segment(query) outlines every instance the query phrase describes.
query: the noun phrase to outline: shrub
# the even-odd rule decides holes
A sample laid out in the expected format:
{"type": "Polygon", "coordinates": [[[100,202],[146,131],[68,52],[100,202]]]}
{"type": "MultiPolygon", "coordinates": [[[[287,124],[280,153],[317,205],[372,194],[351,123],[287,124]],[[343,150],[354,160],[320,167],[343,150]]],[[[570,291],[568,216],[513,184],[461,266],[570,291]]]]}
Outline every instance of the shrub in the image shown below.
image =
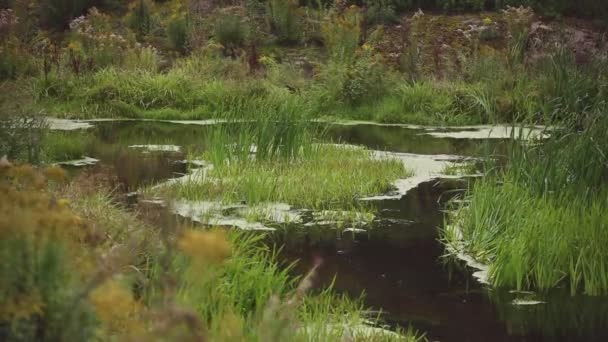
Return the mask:
{"type": "Polygon", "coordinates": [[[92,0],[40,0],[39,10],[40,22],[43,27],[60,31],[67,28],[69,21],[84,12],[93,2],[92,0]]]}
{"type": "Polygon", "coordinates": [[[240,15],[233,13],[221,13],[216,21],[214,29],[214,35],[217,41],[224,46],[224,53],[229,54],[235,57],[237,48],[241,48],[245,44],[248,34],[248,28],[244,18],[240,15]]]}
{"type": "MultiPolygon", "coordinates": [[[[1,165],[0,170],[0,214],[3,218],[1,223],[0,254],[3,261],[0,266],[0,298],[3,304],[0,308],[0,337],[4,340],[34,340],[47,341],[70,340],[88,340],[94,338],[95,321],[91,308],[87,305],[85,285],[80,277],[78,262],[85,263],[73,251],[79,247],[79,240],[84,238],[85,230],[79,218],[72,214],[63,202],[58,201],[47,193],[37,190],[46,186],[46,179],[29,166],[13,166],[1,165]]],[[[63,173],[50,168],[47,173],[55,179],[62,178],[63,173]]]]}
{"type": "Polygon", "coordinates": [[[294,43],[298,41],[301,35],[300,28],[301,27],[300,16],[298,12],[298,0],[270,0],[268,4],[269,14],[271,22],[271,29],[281,43],[294,43]]]}
{"type": "Polygon", "coordinates": [[[349,63],[343,63],[331,61],[320,75],[321,82],[320,86],[321,94],[321,101],[324,106],[331,105],[336,101],[343,104],[354,105],[360,104],[367,100],[372,100],[383,94],[386,89],[388,83],[387,76],[388,74],[382,63],[377,56],[367,55],[359,58],[349,63]]]}
{"type": "Polygon", "coordinates": [[[324,44],[334,59],[341,61],[348,61],[353,58],[358,47],[361,37],[361,22],[362,16],[359,8],[355,7],[350,7],[342,13],[335,11],[329,16],[325,20],[322,25],[322,33],[324,44]]]}
{"type": "Polygon", "coordinates": [[[124,53],[129,44],[125,38],[119,34],[112,32],[112,26],[110,17],[93,7],[89,11],[86,16],[81,16],[70,22],[70,28],[72,35],[67,50],[69,56],[72,69],[77,74],[83,71],[103,68],[111,65],[120,64],[124,53]]]}
{"type": "Polygon", "coordinates": [[[27,114],[28,110],[24,108],[17,107],[17,105],[4,105],[0,107],[3,112],[0,117],[0,158],[5,155],[12,160],[23,160],[32,163],[40,163],[43,138],[45,134],[46,122],[42,117],[27,114]]]}
{"type": "Polygon", "coordinates": [[[139,0],[133,8],[129,16],[129,23],[132,30],[135,31],[137,39],[141,40],[150,33],[151,29],[151,11],[150,9],[151,5],[148,0],[139,0]]]}
{"type": "Polygon", "coordinates": [[[395,21],[397,18],[395,11],[395,0],[365,0],[364,3],[367,8],[366,17],[366,21],[371,24],[382,23],[389,23],[395,21]]]}
{"type": "Polygon", "coordinates": [[[168,24],[167,29],[167,33],[171,47],[175,50],[183,54],[187,52],[189,48],[189,26],[187,18],[182,16],[177,17],[172,19],[168,24]]]}

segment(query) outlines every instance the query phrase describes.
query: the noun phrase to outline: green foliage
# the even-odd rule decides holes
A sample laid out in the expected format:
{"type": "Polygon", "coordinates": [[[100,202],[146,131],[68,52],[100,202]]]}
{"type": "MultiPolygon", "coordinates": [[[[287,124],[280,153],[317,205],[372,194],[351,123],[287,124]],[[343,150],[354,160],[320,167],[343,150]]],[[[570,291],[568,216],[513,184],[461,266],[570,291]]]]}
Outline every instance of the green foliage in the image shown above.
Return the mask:
{"type": "Polygon", "coordinates": [[[146,72],[150,73],[154,73],[158,71],[158,67],[160,63],[160,57],[156,49],[151,46],[135,49],[129,49],[126,53],[123,62],[123,67],[129,70],[137,70],[146,72]]]}
{"type": "Polygon", "coordinates": [[[542,94],[543,112],[553,120],[584,120],[587,115],[605,107],[608,90],[608,80],[604,62],[596,62],[586,66],[576,66],[573,54],[565,49],[560,49],[554,54],[547,58],[544,62],[539,64],[539,88],[542,94]]]}
{"type": "Polygon", "coordinates": [[[63,206],[58,205],[48,194],[34,190],[45,185],[46,180],[29,166],[11,167],[4,166],[0,167],[0,189],[2,193],[0,209],[3,219],[0,225],[0,254],[4,262],[0,266],[0,298],[3,304],[0,308],[0,336],[6,341],[20,341],[37,340],[46,341],[69,340],[85,340],[93,337],[95,324],[94,317],[83,296],[85,287],[78,275],[78,262],[73,253],[83,231],[71,213],[63,206]]]}
{"type": "Polygon", "coordinates": [[[281,43],[295,43],[301,38],[301,17],[298,11],[298,0],[270,0],[268,3],[268,11],[270,19],[270,25],[273,32],[281,43]]]}
{"type": "Polygon", "coordinates": [[[172,49],[181,53],[184,54],[189,50],[190,40],[189,23],[187,17],[179,16],[170,20],[167,27],[167,34],[172,49]]]}
{"type": "Polygon", "coordinates": [[[371,24],[385,23],[389,23],[393,22],[397,20],[397,16],[395,12],[395,0],[365,0],[364,3],[367,8],[365,15],[366,21],[371,24]]]}
{"type": "Polygon", "coordinates": [[[285,92],[277,92],[260,101],[251,101],[243,107],[248,109],[249,113],[241,112],[238,107],[225,117],[237,121],[236,130],[232,130],[228,127],[221,127],[210,135],[209,145],[214,147],[209,151],[209,156],[212,162],[222,165],[226,161],[241,162],[249,160],[252,147],[256,150],[256,160],[295,160],[308,152],[312,143],[311,126],[309,119],[309,109],[296,97],[285,97],[285,92]],[[239,122],[244,118],[255,118],[255,122],[239,122]]]}
{"type": "Polygon", "coordinates": [[[129,23],[131,28],[136,34],[138,40],[141,40],[149,34],[152,28],[151,17],[151,5],[148,0],[139,0],[131,11],[129,19],[129,23]]]}
{"type": "Polygon", "coordinates": [[[26,108],[20,108],[13,104],[0,107],[4,113],[0,117],[0,156],[6,156],[12,160],[20,160],[32,163],[37,163],[41,161],[41,154],[43,138],[46,132],[46,123],[43,117],[29,114],[26,108]]]}
{"type": "Polygon", "coordinates": [[[86,149],[91,141],[91,136],[87,133],[61,132],[49,132],[43,139],[42,145],[44,160],[48,162],[53,162],[73,160],[83,158],[86,152],[86,149]]]}
{"type": "Polygon", "coordinates": [[[219,15],[214,28],[214,36],[217,41],[224,46],[225,53],[243,47],[247,39],[249,30],[244,18],[240,15],[229,13],[224,13],[219,15]]]}
{"type": "Polygon", "coordinates": [[[606,139],[607,122],[605,116],[598,113],[583,131],[554,130],[544,144],[535,146],[515,144],[510,150],[508,163],[505,169],[495,169],[485,180],[475,183],[468,198],[470,205],[459,209],[454,222],[461,230],[466,250],[482,261],[489,263],[491,280],[495,285],[521,289],[546,290],[567,284],[572,294],[583,292],[589,295],[605,294],[608,290],[608,280],[603,271],[608,265],[608,255],[603,245],[608,238],[604,213],[608,205],[605,185],[608,178],[606,139]]]}
{"type": "Polygon", "coordinates": [[[403,85],[397,88],[397,93],[401,101],[401,109],[405,112],[421,115],[436,116],[450,116],[453,110],[452,103],[452,99],[450,95],[449,90],[433,84],[424,82],[417,82],[410,85],[403,85]]]}
{"type": "Polygon", "coordinates": [[[452,11],[478,10],[478,11],[483,9],[485,4],[485,0],[437,0],[437,6],[445,10],[452,11]]]}
{"type": "MultiPolygon", "coordinates": [[[[370,151],[345,147],[327,146],[309,146],[307,151],[300,152],[297,159],[291,161],[262,159],[255,156],[255,161],[241,159],[228,163],[214,164],[214,168],[206,179],[196,179],[176,186],[175,190],[179,196],[191,199],[215,199],[230,203],[238,203],[243,200],[250,205],[274,202],[287,203],[301,208],[314,209],[351,209],[360,206],[355,202],[356,198],[389,192],[395,179],[408,177],[409,173],[399,160],[375,160],[370,151]]],[[[215,160],[217,156],[213,150],[209,155],[215,160]]]]}
{"type": "Polygon", "coordinates": [[[326,18],[322,25],[322,32],[323,42],[334,60],[343,61],[349,61],[353,59],[361,39],[361,21],[362,17],[359,8],[353,7],[348,9],[343,13],[334,12],[326,18]]]}
{"type": "Polygon", "coordinates": [[[43,27],[55,30],[60,31],[68,27],[68,24],[70,20],[82,14],[88,7],[92,5],[93,1],[89,0],[40,0],[39,8],[40,22],[43,27]]]}
{"type": "Polygon", "coordinates": [[[38,70],[36,63],[28,52],[17,46],[11,46],[7,44],[3,46],[0,46],[0,80],[15,79],[19,78],[19,77],[35,75],[38,70]]]}

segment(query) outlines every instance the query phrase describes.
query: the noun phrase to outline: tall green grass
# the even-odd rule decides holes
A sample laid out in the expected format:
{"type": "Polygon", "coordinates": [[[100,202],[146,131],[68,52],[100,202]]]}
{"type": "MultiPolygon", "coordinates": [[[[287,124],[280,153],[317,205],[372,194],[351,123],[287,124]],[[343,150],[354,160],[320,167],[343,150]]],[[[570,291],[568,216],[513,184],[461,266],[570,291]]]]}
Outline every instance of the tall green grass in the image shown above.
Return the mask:
{"type": "Polygon", "coordinates": [[[179,196],[197,200],[214,199],[229,202],[237,202],[244,201],[251,205],[267,202],[282,202],[299,207],[313,209],[347,209],[356,206],[356,198],[387,192],[392,189],[392,183],[395,179],[408,177],[409,173],[400,161],[390,160],[373,160],[369,151],[330,146],[319,146],[310,150],[309,157],[294,160],[262,161],[255,162],[242,160],[215,165],[206,178],[192,180],[184,184],[179,184],[175,190],[179,196]]]}
{"type": "MultiPolygon", "coordinates": [[[[608,178],[608,138],[605,133],[608,128],[608,122],[603,114],[599,114],[581,131],[563,128],[552,132],[552,137],[538,145],[522,145],[518,140],[510,150],[507,167],[493,169],[487,178],[474,184],[467,199],[470,204],[460,208],[455,216],[455,224],[461,231],[465,249],[479,260],[489,263],[491,281],[495,286],[545,290],[560,286],[567,286],[573,294],[580,292],[592,295],[608,294],[608,253],[604,247],[608,240],[608,223],[605,213],[608,208],[608,190],[605,185],[608,178]]],[[[454,236],[446,234],[446,239],[454,241],[454,236]]]]}
{"type": "MultiPolygon", "coordinates": [[[[301,297],[303,288],[313,285],[289,276],[290,267],[279,267],[278,255],[263,244],[264,235],[234,231],[227,234],[233,247],[231,256],[221,265],[207,265],[204,269],[193,267],[192,260],[182,255],[176,255],[172,260],[170,269],[175,270],[175,277],[181,280],[175,294],[178,302],[195,310],[206,324],[208,328],[207,333],[211,340],[224,341],[238,340],[243,341],[304,341],[337,340],[349,335],[367,320],[375,321],[374,317],[366,316],[360,299],[352,299],[334,294],[331,286],[319,292],[301,297]]],[[[401,336],[378,334],[370,334],[368,338],[380,338],[387,341],[416,341],[422,338],[412,331],[407,331],[401,336]]],[[[147,293],[148,300],[153,300],[158,293],[147,293]]],[[[161,269],[155,269],[152,273],[161,274],[161,269]]]]}
{"type": "Polygon", "coordinates": [[[81,158],[85,155],[86,150],[93,141],[92,137],[89,133],[73,132],[55,132],[51,131],[44,136],[42,143],[43,160],[51,162],[56,161],[67,161],[81,158]]]}

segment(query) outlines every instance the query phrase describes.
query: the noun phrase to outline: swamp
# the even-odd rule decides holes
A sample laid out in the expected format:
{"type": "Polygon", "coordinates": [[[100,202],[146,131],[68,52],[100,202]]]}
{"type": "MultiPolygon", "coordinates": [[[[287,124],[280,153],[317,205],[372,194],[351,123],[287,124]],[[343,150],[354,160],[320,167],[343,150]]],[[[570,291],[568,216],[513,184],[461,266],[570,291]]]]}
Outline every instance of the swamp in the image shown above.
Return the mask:
{"type": "Polygon", "coordinates": [[[585,0],[0,0],[0,341],[20,341],[604,341],[608,340],[608,102],[608,2],[585,0]]]}

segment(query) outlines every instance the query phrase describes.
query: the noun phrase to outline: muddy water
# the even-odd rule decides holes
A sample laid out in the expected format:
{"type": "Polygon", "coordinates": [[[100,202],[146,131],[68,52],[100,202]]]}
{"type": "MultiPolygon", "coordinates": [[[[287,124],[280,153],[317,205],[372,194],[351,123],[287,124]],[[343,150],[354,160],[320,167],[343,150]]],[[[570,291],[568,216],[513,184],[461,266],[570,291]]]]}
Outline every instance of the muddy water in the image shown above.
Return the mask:
{"type": "MultiPolygon", "coordinates": [[[[601,297],[571,297],[564,291],[558,290],[546,295],[514,293],[489,289],[476,282],[466,267],[443,259],[444,250],[438,240],[438,232],[443,223],[445,202],[468,186],[465,180],[433,180],[421,184],[400,199],[375,201],[379,213],[372,229],[368,233],[341,234],[331,231],[299,227],[275,234],[274,241],[285,246],[282,256],[285,262],[299,261],[293,273],[306,273],[315,258],[322,258],[324,262],[317,279],[319,289],[333,282],[335,290],[356,297],[364,293],[366,306],[382,311],[382,319],[392,327],[412,327],[425,333],[430,341],[608,341],[608,299],[601,297]],[[538,305],[514,305],[513,300],[531,300],[546,302],[538,305]]],[[[116,176],[123,191],[134,191],[144,185],[156,183],[185,173],[187,154],[204,150],[204,136],[212,128],[208,126],[145,122],[98,122],[88,129],[94,137],[87,148],[87,156],[99,159],[98,168],[109,168],[116,176]],[[128,146],[154,144],[150,150],[128,146]],[[166,145],[180,147],[178,151],[166,145]]],[[[425,129],[369,125],[334,125],[328,127],[327,136],[333,141],[364,145],[372,149],[408,153],[477,156],[484,148],[499,149],[504,140],[463,139],[432,137],[425,129]]]]}

